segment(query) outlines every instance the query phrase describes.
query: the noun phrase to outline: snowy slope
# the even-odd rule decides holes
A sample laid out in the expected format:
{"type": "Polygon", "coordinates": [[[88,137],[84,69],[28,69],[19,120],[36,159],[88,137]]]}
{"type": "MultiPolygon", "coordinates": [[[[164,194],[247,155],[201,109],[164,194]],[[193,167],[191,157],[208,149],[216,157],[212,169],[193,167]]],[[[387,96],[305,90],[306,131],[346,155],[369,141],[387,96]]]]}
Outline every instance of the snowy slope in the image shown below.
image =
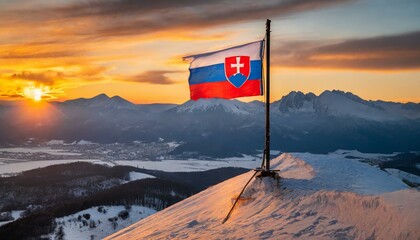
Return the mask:
{"type": "Polygon", "coordinates": [[[76,213],[65,217],[55,219],[56,225],[55,232],[51,235],[51,239],[55,239],[60,225],[63,229],[64,235],[64,239],[100,239],[112,233],[130,225],[156,212],[156,210],[141,206],[132,205],[130,209],[127,210],[124,206],[103,206],[93,207],[76,213]],[[119,218],[119,212],[127,211],[129,213],[126,219],[119,218]],[[88,220],[83,215],[89,214],[88,220]],[[112,223],[109,219],[113,219],[112,223]]]}
{"type": "Polygon", "coordinates": [[[136,172],[131,172],[130,171],[129,176],[130,181],[132,181],[144,179],[151,178],[156,178],[153,176],[148,174],[136,172]]]}
{"type": "MultiPolygon", "coordinates": [[[[7,212],[11,215],[12,219],[12,220],[0,222],[0,227],[11,222],[15,221],[23,216],[20,215],[25,211],[23,210],[15,210],[13,211],[7,212]]],[[[0,215],[2,214],[1,212],[0,215]]]]}
{"type": "Polygon", "coordinates": [[[417,184],[420,186],[420,177],[416,175],[405,172],[398,169],[388,168],[384,169],[393,176],[399,178],[399,179],[408,181],[412,183],[417,184]]]}
{"type": "Polygon", "coordinates": [[[300,154],[283,154],[272,161],[273,168],[279,169],[283,178],[278,186],[275,181],[268,178],[252,181],[245,192],[243,198],[226,224],[221,223],[232,205],[234,199],[239,193],[246,182],[252,175],[252,171],[221,183],[155,214],[106,238],[107,239],[248,239],[415,239],[420,238],[420,193],[416,190],[408,189],[401,181],[378,169],[352,159],[346,159],[339,155],[331,156],[300,153],[300,154]]]}
{"type": "Polygon", "coordinates": [[[378,121],[383,121],[396,120],[401,119],[396,115],[392,115],[383,109],[350,93],[345,93],[341,91],[324,91],[318,98],[319,108],[324,108],[326,112],[331,115],[338,116],[349,116],[378,121]]]}
{"type": "Polygon", "coordinates": [[[392,102],[376,101],[375,104],[381,107],[391,114],[398,116],[398,115],[403,116],[410,119],[420,119],[420,103],[406,103],[404,104],[392,102]]]}

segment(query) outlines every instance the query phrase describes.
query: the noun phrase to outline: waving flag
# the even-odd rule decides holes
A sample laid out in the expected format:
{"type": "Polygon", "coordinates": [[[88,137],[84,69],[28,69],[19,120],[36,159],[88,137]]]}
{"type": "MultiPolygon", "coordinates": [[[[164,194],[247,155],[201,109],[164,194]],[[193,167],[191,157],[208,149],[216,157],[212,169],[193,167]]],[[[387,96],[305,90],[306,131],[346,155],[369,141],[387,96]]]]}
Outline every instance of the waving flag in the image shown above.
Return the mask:
{"type": "Polygon", "coordinates": [[[190,60],[190,74],[189,78],[190,94],[192,100],[196,100],[202,98],[221,98],[228,99],[247,96],[255,96],[263,94],[262,77],[262,63],[263,41],[258,41],[214,52],[200,54],[184,57],[184,59],[190,60]]]}

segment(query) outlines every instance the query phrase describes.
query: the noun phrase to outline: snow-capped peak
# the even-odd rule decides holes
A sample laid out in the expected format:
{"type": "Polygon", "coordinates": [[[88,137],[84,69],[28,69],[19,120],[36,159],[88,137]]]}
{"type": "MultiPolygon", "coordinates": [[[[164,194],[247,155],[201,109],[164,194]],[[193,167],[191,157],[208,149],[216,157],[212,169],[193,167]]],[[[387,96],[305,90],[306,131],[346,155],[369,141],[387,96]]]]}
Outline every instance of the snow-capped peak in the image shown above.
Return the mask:
{"type": "Polygon", "coordinates": [[[371,102],[366,101],[357,96],[352,93],[334,90],[335,91],[324,91],[317,99],[317,110],[323,111],[329,115],[340,116],[348,116],[357,117],[365,119],[378,121],[395,120],[398,118],[390,114],[386,111],[380,107],[371,102]]]}
{"type": "Polygon", "coordinates": [[[188,112],[201,112],[218,111],[222,111],[234,114],[243,115],[248,115],[259,111],[263,111],[265,109],[255,103],[247,103],[236,100],[228,100],[222,99],[215,98],[211,99],[201,99],[194,101],[195,100],[190,100],[181,105],[177,107],[177,113],[188,112]]]}
{"type": "MultiPolygon", "coordinates": [[[[379,102],[364,100],[358,96],[351,93],[337,90],[328,91],[328,90],[322,93],[318,96],[312,93],[305,93],[292,91],[288,95],[284,96],[278,101],[273,103],[273,109],[279,111],[284,114],[293,113],[308,113],[320,115],[325,115],[343,117],[353,117],[378,121],[385,121],[400,120],[405,117],[407,111],[412,115],[416,115],[411,113],[414,112],[401,109],[396,115],[397,110],[390,111],[389,104],[385,106],[379,102]]],[[[397,107],[402,108],[399,104],[397,107]]]]}
{"type": "Polygon", "coordinates": [[[82,98],[71,100],[64,102],[65,105],[76,106],[88,107],[93,108],[102,108],[123,109],[132,109],[136,108],[136,105],[124,99],[119,96],[108,97],[106,94],[100,94],[96,96],[91,98],[82,98]]]}
{"type": "Polygon", "coordinates": [[[277,109],[281,111],[282,112],[314,112],[314,102],[316,98],[316,94],[310,93],[305,94],[299,91],[298,92],[294,91],[293,91],[288,94],[289,95],[284,96],[278,101],[273,103],[275,109],[277,109]]]}

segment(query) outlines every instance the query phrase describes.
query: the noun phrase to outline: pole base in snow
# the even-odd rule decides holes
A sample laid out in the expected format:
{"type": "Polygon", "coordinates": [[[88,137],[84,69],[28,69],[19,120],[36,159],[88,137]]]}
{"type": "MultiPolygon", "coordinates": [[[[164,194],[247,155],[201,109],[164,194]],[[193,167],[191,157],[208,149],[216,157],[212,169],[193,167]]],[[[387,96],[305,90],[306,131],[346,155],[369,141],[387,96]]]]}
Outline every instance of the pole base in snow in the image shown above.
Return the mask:
{"type": "Polygon", "coordinates": [[[271,178],[276,181],[278,187],[279,185],[280,187],[280,180],[281,178],[279,174],[278,173],[279,170],[270,170],[258,169],[260,170],[256,170],[256,174],[255,178],[261,180],[268,177],[271,178]]]}
{"type": "Polygon", "coordinates": [[[257,178],[270,177],[277,181],[278,186],[281,178],[278,173],[280,171],[278,170],[268,170],[260,168],[256,168],[258,169],[254,169],[255,172],[245,185],[240,193],[236,199],[233,205],[228,214],[222,222],[223,225],[230,217],[235,207],[242,195],[244,191],[253,178],[255,177],[257,178]]]}
{"type": "Polygon", "coordinates": [[[270,177],[277,180],[281,178],[278,173],[280,171],[278,170],[272,170],[258,169],[253,170],[258,172],[256,176],[256,178],[270,177]]]}

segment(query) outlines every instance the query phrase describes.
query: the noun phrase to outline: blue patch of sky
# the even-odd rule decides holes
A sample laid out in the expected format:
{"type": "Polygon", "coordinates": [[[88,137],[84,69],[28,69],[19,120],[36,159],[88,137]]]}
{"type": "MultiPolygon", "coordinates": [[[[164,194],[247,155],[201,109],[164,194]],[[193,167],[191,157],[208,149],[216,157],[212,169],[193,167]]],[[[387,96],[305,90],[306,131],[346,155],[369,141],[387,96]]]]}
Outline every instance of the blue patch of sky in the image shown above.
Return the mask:
{"type": "Polygon", "coordinates": [[[304,40],[361,38],[384,35],[393,35],[420,30],[420,0],[364,0],[360,1],[349,2],[321,9],[309,11],[274,19],[272,26],[273,30],[273,37],[284,37],[304,40]]]}

